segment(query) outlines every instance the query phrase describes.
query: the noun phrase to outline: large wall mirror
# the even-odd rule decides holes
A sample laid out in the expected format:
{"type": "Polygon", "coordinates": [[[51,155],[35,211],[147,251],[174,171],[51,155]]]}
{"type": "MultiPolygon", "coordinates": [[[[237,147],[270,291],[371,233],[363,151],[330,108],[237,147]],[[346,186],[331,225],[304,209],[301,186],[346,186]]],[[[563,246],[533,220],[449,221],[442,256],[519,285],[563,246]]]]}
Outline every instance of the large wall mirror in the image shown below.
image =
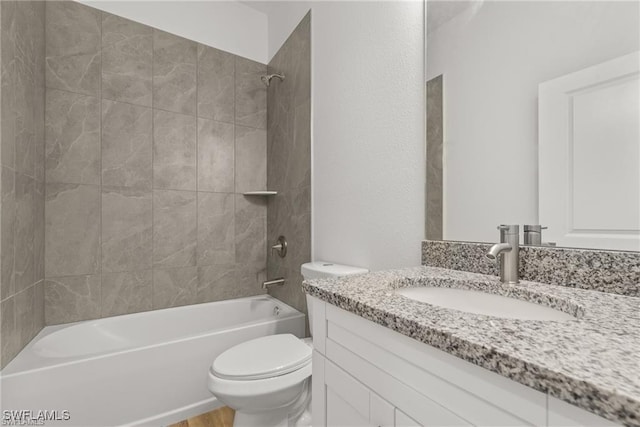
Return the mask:
{"type": "Polygon", "coordinates": [[[640,1],[437,1],[427,0],[427,222],[427,239],[493,242],[498,239],[497,224],[539,224],[548,228],[543,230],[542,242],[562,246],[640,251],[640,1]]]}

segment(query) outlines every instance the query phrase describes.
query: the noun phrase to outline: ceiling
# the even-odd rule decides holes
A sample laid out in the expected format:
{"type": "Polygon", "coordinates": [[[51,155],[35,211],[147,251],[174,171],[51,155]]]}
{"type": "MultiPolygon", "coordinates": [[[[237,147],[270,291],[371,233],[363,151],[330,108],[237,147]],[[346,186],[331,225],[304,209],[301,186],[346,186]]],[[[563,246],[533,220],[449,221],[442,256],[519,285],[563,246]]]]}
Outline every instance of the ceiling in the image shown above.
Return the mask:
{"type": "Polygon", "coordinates": [[[477,5],[481,4],[484,0],[427,0],[427,32],[432,32],[464,11],[468,8],[475,4],[477,5]]]}

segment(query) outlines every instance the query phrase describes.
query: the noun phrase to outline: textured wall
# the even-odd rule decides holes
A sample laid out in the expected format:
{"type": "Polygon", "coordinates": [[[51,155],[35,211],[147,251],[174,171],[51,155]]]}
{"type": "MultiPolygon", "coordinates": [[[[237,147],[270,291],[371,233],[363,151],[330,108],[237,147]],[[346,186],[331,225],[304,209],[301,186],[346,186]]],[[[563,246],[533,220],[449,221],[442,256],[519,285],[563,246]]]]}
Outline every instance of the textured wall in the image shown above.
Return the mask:
{"type": "Polygon", "coordinates": [[[300,265],[311,260],[311,178],[310,174],[311,162],[311,110],[310,60],[311,56],[310,25],[311,17],[309,12],[303,19],[271,61],[268,68],[270,73],[283,73],[286,77],[284,83],[274,79],[268,90],[268,189],[279,191],[277,195],[269,198],[267,227],[268,245],[274,244],[279,235],[284,235],[288,242],[288,255],[282,259],[275,253],[268,253],[268,278],[285,277],[288,281],[283,287],[270,289],[270,294],[300,310],[306,312],[305,297],[301,287],[302,279],[300,272],[300,265]]]}
{"type": "Polygon", "coordinates": [[[242,197],[241,192],[266,188],[266,89],[259,79],[267,66],[73,2],[46,2],[46,171],[45,316],[47,325],[262,293],[259,282],[264,279],[266,266],[266,201],[242,197]]]}
{"type": "Polygon", "coordinates": [[[43,273],[44,269],[44,72],[44,27],[45,7],[43,2],[23,1],[1,1],[0,5],[1,25],[0,59],[2,76],[0,92],[1,102],[0,126],[1,132],[1,208],[0,249],[1,255],[0,302],[0,368],[4,367],[39,331],[44,323],[43,273]]]}
{"type": "Polygon", "coordinates": [[[420,260],[418,248],[425,231],[425,93],[424,66],[424,3],[412,1],[327,1],[314,3],[312,8],[313,72],[312,102],[313,106],[313,260],[332,261],[376,270],[418,265],[420,260]]]}

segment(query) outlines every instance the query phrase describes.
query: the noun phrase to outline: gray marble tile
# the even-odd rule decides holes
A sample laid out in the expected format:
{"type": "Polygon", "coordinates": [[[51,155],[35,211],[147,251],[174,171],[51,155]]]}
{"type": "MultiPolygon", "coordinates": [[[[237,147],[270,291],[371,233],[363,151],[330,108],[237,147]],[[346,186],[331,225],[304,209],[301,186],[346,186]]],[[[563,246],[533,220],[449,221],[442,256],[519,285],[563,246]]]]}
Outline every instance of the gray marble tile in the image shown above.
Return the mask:
{"type": "Polygon", "coordinates": [[[20,347],[22,347],[34,337],[36,333],[35,286],[31,286],[15,294],[14,298],[16,321],[16,326],[18,330],[20,347]]]}
{"type": "Polygon", "coordinates": [[[163,189],[186,190],[196,190],[196,117],[156,110],[154,114],[153,168],[154,188],[163,189]]]}
{"type": "Polygon", "coordinates": [[[83,320],[99,318],[101,313],[100,303],[101,287],[101,280],[99,275],[88,275],[86,276],[74,276],[53,278],[49,278],[45,281],[44,287],[45,321],[46,325],[50,325],[73,322],[83,320]]]}
{"type": "Polygon", "coordinates": [[[52,183],[100,184],[100,102],[97,98],[58,90],[47,90],[46,111],[46,181],[52,183]]]}
{"type": "Polygon", "coordinates": [[[5,0],[0,2],[0,51],[1,55],[0,66],[0,88],[2,95],[0,98],[0,118],[2,125],[0,128],[0,164],[14,168],[15,150],[15,115],[14,110],[16,62],[15,61],[15,47],[14,43],[15,33],[15,11],[16,1],[5,0]]]}
{"type": "Polygon", "coordinates": [[[228,264],[235,262],[235,227],[234,194],[198,192],[198,213],[197,242],[197,265],[228,264]]]}
{"type": "Polygon", "coordinates": [[[2,335],[2,339],[0,342],[0,368],[4,368],[5,365],[15,357],[20,350],[20,333],[15,320],[15,304],[14,297],[11,297],[0,302],[0,334],[2,335]]]}
{"type": "Polygon", "coordinates": [[[159,309],[193,304],[196,302],[198,277],[198,267],[180,267],[182,268],[160,269],[154,269],[153,274],[153,309],[159,309]]]}
{"type": "Polygon", "coordinates": [[[267,292],[261,288],[261,283],[267,279],[265,264],[222,264],[217,265],[198,267],[198,279],[197,302],[201,303],[206,302],[222,300],[265,294],[267,292]]]}
{"type": "Polygon", "coordinates": [[[0,216],[1,220],[0,239],[1,272],[0,281],[0,302],[15,293],[14,252],[14,241],[16,219],[15,180],[15,172],[6,166],[2,166],[1,174],[1,190],[2,198],[0,206],[1,211],[0,216]]]}
{"type": "Polygon", "coordinates": [[[232,298],[236,291],[234,290],[238,285],[237,281],[236,268],[235,264],[201,266],[198,267],[198,279],[196,299],[198,303],[202,303],[227,299],[232,298]]]}
{"type": "Polygon", "coordinates": [[[29,60],[22,51],[19,54],[19,48],[17,48],[15,61],[14,96],[13,108],[14,116],[14,126],[15,150],[14,167],[16,171],[34,177],[36,134],[36,121],[34,103],[36,94],[35,85],[29,60]]]}
{"type": "Polygon", "coordinates": [[[45,71],[46,48],[45,37],[45,12],[46,6],[44,1],[35,1],[30,3],[33,10],[33,16],[30,21],[33,27],[32,36],[33,49],[35,54],[35,59],[33,63],[34,71],[34,81],[35,97],[33,106],[34,108],[35,130],[35,145],[34,149],[35,165],[34,178],[38,181],[45,182],[45,153],[45,104],[46,94],[45,71]]]}
{"type": "Polygon", "coordinates": [[[296,277],[300,270],[301,264],[311,261],[311,213],[293,216],[289,219],[291,223],[290,228],[291,232],[287,235],[290,236],[292,249],[295,248],[286,259],[286,264],[289,271],[296,273],[296,277]]]}
{"type": "Polygon", "coordinates": [[[44,69],[38,68],[42,63],[41,58],[44,54],[44,4],[40,2],[28,1],[18,1],[15,6],[13,21],[13,41],[14,45],[13,56],[14,66],[13,87],[13,99],[15,150],[15,170],[35,178],[35,161],[36,151],[41,152],[43,121],[41,111],[44,101],[44,95],[41,90],[44,85],[44,69]]]}
{"type": "Polygon", "coordinates": [[[111,273],[102,274],[101,299],[101,313],[102,317],[106,317],[152,310],[152,270],[140,270],[138,271],[111,273]]]}
{"type": "Polygon", "coordinates": [[[99,272],[100,262],[100,186],[68,184],[47,184],[45,198],[45,277],[53,277],[92,274],[99,272]]]}
{"type": "Polygon", "coordinates": [[[150,189],[152,185],[152,152],[153,122],[151,109],[124,103],[102,100],[102,185],[150,189]]]}
{"type": "Polygon", "coordinates": [[[262,289],[262,283],[267,280],[267,272],[265,262],[260,262],[258,263],[248,263],[236,264],[236,286],[228,290],[226,294],[229,298],[236,298],[248,296],[266,294],[266,290],[262,289]]]}
{"type": "Polygon", "coordinates": [[[266,156],[267,134],[266,130],[252,128],[241,126],[235,126],[235,189],[236,193],[241,193],[250,191],[267,190],[267,160],[266,156]]]}
{"type": "Polygon", "coordinates": [[[102,187],[102,272],[116,272],[146,269],[152,269],[152,194],[150,190],[139,190],[111,187],[102,187]]]}
{"type": "Polygon", "coordinates": [[[267,179],[268,187],[281,191],[292,187],[287,180],[288,168],[291,156],[290,150],[293,144],[293,137],[294,117],[293,110],[287,102],[276,95],[269,96],[269,121],[267,135],[267,179]]]}
{"type": "Polygon", "coordinates": [[[192,41],[161,31],[154,29],[153,34],[154,39],[153,46],[153,102],[155,108],[186,114],[196,115],[196,90],[197,44],[192,41]]]}
{"type": "Polygon", "coordinates": [[[426,209],[426,238],[430,240],[441,240],[443,231],[443,168],[442,163],[443,141],[443,76],[441,75],[430,80],[426,83],[427,97],[427,127],[426,131],[427,149],[427,183],[426,196],[427,200],[426,209]]]}
{"type": "Polygon", "coordinates": [[[34,177],[37,181],[44,182],[46,179],[45,175],[46,171],[46,136],[45,123],[46,119],[45,115],[46,101],[46,89],[43,84],[42,86],[37,86],[35,90],[36,94],[36,100],[34,104],[34,115],[35,119],[34,136],[34,177]]]}
{"type": "Polygon", "coordinates": [[[278,196],[268,198],[268,210],[267,227],[268,243],[275,242],[279,235],[286,235],[291,250],[285,259],[281,258],[276,254],[268,253],[267,269],[269,278],[286,277],[285,286],[270,288],[269,294],[306,313],[306,299],[301,287],[302,279],[299,266],[311,259],[310,192],[311,144],[310,89],[310,14],[307,14],[269,63],[268,73],[284,73],[286,77],[285,83],[276,82],[268,88],[267,189],[278,189],[278,196]]]}
{"type": "Polygon", "coordinates": [[[234,125],[232,124],[198,118],[198,191],[226,192],[234,192],[235,162],[234,137],[234,125]]]}
{"type": "Polygon", "coordinates": [[[100,90],[101,46],[101,12],[97,10],[74,1],[46,1],[46,81],[47,87],[95,96],[99,96],[100,90]]]}
{"type": "Polygon", "coordinates": [[[296,107],[293,112],[294,116],[294,123],[293,138],[291,145],[287,151],[289,152],[288,158],[286,180],[288,186],[293,187],[302,187],[311,185],[311,104],[309,99],[296,107]]]}
{"type": "Polygon", "coordinates": [[[268,290],[270,295],[304,313],[308,313],[306,302],[306,296],[302,288],[303,278],[299,271],[288,270],[280,276],[272,276],[275,277],[285,277],[286,281],[285,285],[281,287],[274,287],[268,290]]]}
{"type": "Polygon", "coordinates": [[[152,102],[153,39],[153,28],[113,15],[104,13],[102,19],[102,98],[147,106],[151,106],[152,102]]]}
{"type": "Polygon", "coordinates": [[[235,195],[235,231],[236,263],[241,264],[266,264],[266,203],[263,198],[255,197],[247,197],[240,195],[235,195]]]}
{"type": "Polygon", "coordinates": [[[40,181],[35,181],[34,191],[34,240],[33,245],[34,249],[34,282],[39,282],[44,279],[45,249],[45,183],[40,181]]]}
{"type": "Polygon", "coordinates": [[[44,279],[34,284],[34,320],[35,328],[34,335],[40,332],[40,331],[45,325],[45,307],[44,284],[44,279]]]}
{"type": "Polygon", "coordinates": [[[15,197],[16,215],[14,241],[15,252],[14,257],[15,291],[17,293],[26,289],[35,283],[34,258],[35,204],[35,184],[34,179],[20,173],[16,173],[15,178],[15,197]]]}
{"type": "Polygon", "coordinates": [[[197,210],[196,192],[154,190],[153,195],[153,261],[155,266],[175,267],[190,266],[196,266],[197,228],[196,224],[197,210]]]}
{"type": "Polygon", "coordinates": [[[235,99],[234,95],[235,85],[235,55],[210,47],[198,44],[198,63],[197,96],[198,101],[197,110],[198,117],[231,123],[234,123],[235,99]]]}
{"type": "Polygon", "coordinates": [[[267,115],[267,89],[259,77],[266,74],[268,66],[244,58],[236,57],[235,72],[235,124],[262,129],[266,129],[267,115]]]}
{"type": "Polygon", "coordinates": [[[271,60],[268,65],[268,70],[269,74],[276,73],[284,73],[286,77],[286,84],[270,86],[268,90],[270,97],[274,94],[283,99],[292,107],[300,104],[305,101],[310,99],[310,84],[311,48],[310,31],[311,15],[309,12],[301,21],[271,60]]]}

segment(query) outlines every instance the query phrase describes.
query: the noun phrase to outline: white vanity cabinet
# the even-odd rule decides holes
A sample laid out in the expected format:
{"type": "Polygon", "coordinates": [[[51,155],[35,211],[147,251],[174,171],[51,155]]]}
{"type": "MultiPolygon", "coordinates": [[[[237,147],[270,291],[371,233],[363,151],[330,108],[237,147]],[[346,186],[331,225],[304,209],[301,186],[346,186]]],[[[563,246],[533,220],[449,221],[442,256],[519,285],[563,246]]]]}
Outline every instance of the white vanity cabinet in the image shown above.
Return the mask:
{"type": "Polygon", "coordinates": [[[317,299],[313,298],[313,332],[314,342],[313,365],[313,426],[458,426],[467,425],[490,426],[548,425],[559,426],[612,426],[616,424],[595,415],[441,351],[317,299]]]}

